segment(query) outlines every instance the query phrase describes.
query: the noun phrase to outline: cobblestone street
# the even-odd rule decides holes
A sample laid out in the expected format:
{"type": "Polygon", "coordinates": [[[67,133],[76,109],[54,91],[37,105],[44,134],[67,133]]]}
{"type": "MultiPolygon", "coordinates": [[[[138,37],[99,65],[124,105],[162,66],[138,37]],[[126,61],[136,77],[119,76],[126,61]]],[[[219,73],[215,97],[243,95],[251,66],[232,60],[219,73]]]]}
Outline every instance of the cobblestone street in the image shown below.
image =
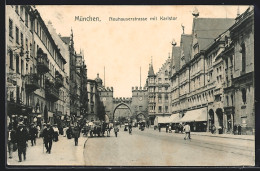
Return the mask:
{"type": "Polygon", "coordinates": [[[86,165],[90,166],[94,165],[109,166],[220,166],[218,165],[229,166],[254,165],[254,141],[241,139],[222,138],[218,137],[203,136],[199,134],[195,135],[191,133],[192,141],[184,140],[184,134],[166,133],[162,128],[162,132],[155,131],[152,128],[141,131],[135,128],[132,135],[129,134],[121,129],[117,138],[111,133],[111,137],[91,138],[88,139],[84,155],[86,165]]]}

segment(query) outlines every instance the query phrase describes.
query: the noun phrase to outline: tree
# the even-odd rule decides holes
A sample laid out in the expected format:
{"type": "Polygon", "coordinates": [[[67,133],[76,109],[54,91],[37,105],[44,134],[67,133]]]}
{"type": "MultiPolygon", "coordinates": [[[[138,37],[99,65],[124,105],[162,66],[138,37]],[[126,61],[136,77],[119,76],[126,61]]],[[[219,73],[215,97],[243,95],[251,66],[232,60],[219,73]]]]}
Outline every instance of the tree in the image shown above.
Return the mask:
{"type": "Polygon", "coordinates": [[[105,118],[105,114],[106,114],[104,105],[102,101],[98,98],[97,103],[97,115],[99,119],[100,120],[104,120],[105,118]]]}

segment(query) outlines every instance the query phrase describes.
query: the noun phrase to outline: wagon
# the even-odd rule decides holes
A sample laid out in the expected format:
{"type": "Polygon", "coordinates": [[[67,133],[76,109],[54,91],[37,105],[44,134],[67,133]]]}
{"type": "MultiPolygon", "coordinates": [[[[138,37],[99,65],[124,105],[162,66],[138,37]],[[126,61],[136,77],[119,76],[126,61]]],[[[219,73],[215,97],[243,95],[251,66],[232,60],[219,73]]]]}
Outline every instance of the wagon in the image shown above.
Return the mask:
{"type": "Polygon", "coordinates": [[[93,136],[98,137],[96,136],[100,137],[102,135],[101,122],[97,121],[92,123],[94,124],[92,125],[90,125],[90,137],[95,137],[93,136]]]}

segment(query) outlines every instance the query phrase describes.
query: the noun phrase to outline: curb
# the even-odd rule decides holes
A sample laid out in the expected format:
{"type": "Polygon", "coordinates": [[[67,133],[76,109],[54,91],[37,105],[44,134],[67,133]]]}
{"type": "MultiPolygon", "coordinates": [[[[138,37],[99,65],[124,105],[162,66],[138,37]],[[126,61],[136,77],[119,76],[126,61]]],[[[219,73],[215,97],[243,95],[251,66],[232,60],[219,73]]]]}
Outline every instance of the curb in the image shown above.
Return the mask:
{"type": "Polygon", "coordinates": [[[243,140],[256,141],[253,139],[239,138],[233,137],[229,137],[219,136],[209,135],[195,134],[197,133],[191,135],[205,136],[212,137],[224,138],[237,139],[243,140]]]}
{"type": "Polygon", "coordinates": [[[86,164],[84,158],[85,154],[85,150],[87,141],[88,141],[89,137],[88,136],[84,143],[83,150],[82,156],[83,154],[82,158],[84,161],[83,162],[85,166],[86,164]]]}

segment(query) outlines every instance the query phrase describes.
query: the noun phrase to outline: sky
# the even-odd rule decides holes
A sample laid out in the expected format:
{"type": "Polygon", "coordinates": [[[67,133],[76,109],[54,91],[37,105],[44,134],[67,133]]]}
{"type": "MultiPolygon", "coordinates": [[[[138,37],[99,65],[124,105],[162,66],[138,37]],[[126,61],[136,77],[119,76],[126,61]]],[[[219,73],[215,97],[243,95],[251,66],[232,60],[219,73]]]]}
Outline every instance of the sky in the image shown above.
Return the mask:
{"type": "MultiPolygon", "coordinates": [[[[147,78],[149,65],[152,59],[155,73],[159,71],[160,68],[170,55],[172,46],[171,43],[174,38],[177,43],[177,47],[180,43],[180,37],[183,31],[182,26],[183,24],[185,34],[191,34],[193,17],[192,12],[195,7],[198,9],[200,18],[236,18],[238,6],[172,6],[168,5],[160,6],[106,6],[82,5],[78,6],[60,5],[50,5],[46,6],[36,5],[37,8],[46,24],[51,21],[57,33],[63,36],[69,36],[72,28],[74,37],[74,45],[77,52],[84,51],[84,58],[88,69],[87,73],[88,79],[95,79],[98,73],[106,87],[114,87],[114,97],[132,97],[132,87],[139,86],[144,86],[147,78]],[[147,18],[147,21],[109,21],[109,17],[120,18],[136,17],[147,18]],[[90,17],[99,17],[100,21],[75,21],[75,16],[90,17]],[[172,17],[176,20],[160,20],[161,15],[163,17],[172,17]],[[157,17],[157,20],[149,20],[153,17],[157,17]],[[105,74],[105,82],[104,79],[104,72],[105,74]]],[[[240,13],[243,13],[249,6],[239,6],[240,13]]]]}

